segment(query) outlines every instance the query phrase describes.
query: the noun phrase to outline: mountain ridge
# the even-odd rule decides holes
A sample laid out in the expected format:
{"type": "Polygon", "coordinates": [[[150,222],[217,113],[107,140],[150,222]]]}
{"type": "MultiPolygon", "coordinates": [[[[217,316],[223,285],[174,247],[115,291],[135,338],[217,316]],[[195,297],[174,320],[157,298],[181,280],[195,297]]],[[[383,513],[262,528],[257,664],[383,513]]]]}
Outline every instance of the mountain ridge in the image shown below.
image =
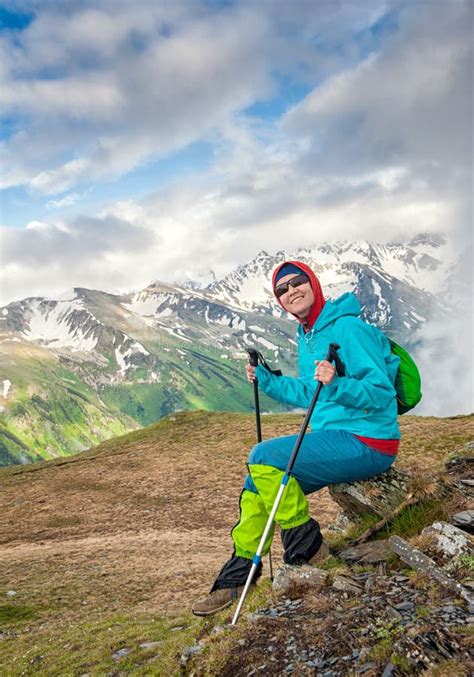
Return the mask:
{"type": "MultiPolygon", "coordinates": [[[[126,425],[143,425],[180,409],[225,408],[231,411],[250,411],[253,397],[242,376],[247,347],[257,347],[287,373],[294,373],[296,323],[284,314],[272,296],[270,277],[275,264],[285,258],[302,260],[314,268],[329,299],[350,290],[360,298],[363,317],[406,346],[415,345],[425,322],[434,317],[447,317],[450,311],[434,292],[445,289],[452,265],[447,240],[424,234],[411,239],[411,244],[380,244],[364,241],[328,243],[270,255],[264,249],[251,260],[203,288],[155,281],[143,289],[120,294],[77,286],[59,298],[31,297],[0,307],[0,382],[6,394],[0,397],[0,463],[9,463],[27,449],[46,458],[67,453],[89,442],[89,413],[83,411],[83,398],[110,420],[102,426],[104,436],[108,436],[115,415],[126,425]],[[57,409],[56,402],[63,392],[72,411],[77,408],[80,420],[70,420],[65,440],[60,417],[49,411],[51,427],[45,440],[43,416],[33,405],[32,396],[44,393],[41,411],[57,409]],[[48,372],[46,353],[37,352],[36,371],[27,363],[28,344],[51,353],[65,373],[48,372]],[[74,381],[76,395],[64,391],[65,378],[74,381]],[[21,442],[14,445],[12,436],[21,442]]],[[[285,410],[281,405],[262,397],[263,410],[285,410]]]]}

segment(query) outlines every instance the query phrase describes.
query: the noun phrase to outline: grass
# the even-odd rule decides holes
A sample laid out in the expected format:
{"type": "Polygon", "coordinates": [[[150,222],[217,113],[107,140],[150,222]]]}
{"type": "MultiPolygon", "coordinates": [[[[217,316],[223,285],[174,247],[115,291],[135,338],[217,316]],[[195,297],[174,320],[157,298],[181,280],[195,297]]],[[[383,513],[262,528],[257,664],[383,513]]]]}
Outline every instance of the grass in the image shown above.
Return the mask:
{"type": "Polygon", "coordinates": [[[0,606],[0,624],[5,625],[14,625],[31,619],[34,615],[34,611],[29,607],[24,605],[4,604],[0,606]]]}
{"type": "MultiPolygon", "coordinates": [[[[208,590],[216,573],[230,553],[229,532],[235,523],[247,455],[255,440],[255,419],[253,414],[196,412],[174,414],[152,425],[105,442],[76,456],[23,466],[0,469],[0,621],[4,635],[0,645],[0,663],[5,675],[102,674],[166,675],[181,674],[180,657],[184,649],[204,637],[207,644],[202,656],[203,674],[217,674],[235,652],[238,638],[255,631],[245,613],[268,604],[271,597],[270,582],[265,577],[247,601],[238,628],[212,635],[213,627],[229,621],[229,609],[209,620],[196,618],[188,611],[194,598],[208,590]],[[4,597],[7,590],[16,590],[15,598],[4,597]],[[129,650],[126,655],[113,657],[121,649],[129,650]]],[[[472,417],[446,421],[431,418],[430,425],[418,417],[410,419],[401,452],[400,465],[408,468],[419,463],[420,453],[441,433],[462,429],[462,439],[467,441],[472,417]]],[[[303,418],[300,414],[262,416],[263,439],[297,432],[303,418]]],[[[421,512],[412,510],[388,527],[406,534],[433,518],[438,507],[427,503],[421,512]]],[[[312,512],[325,529],[339,511],[325,490],[309,498],[312,512]]],[[[430,450],[439,466],[455,448],[449,445],[430,450]]],[[[324,565],[332,573],[345,571],[347,566],[333,556],[324,565]]],[[[374,518],[363,518],[349,537],[355,537],[369,526],[374,518]]],[[[273,549],[275,567],[282,556],[278,538],[273,549]]],[[[339,546],[347,546],[348,535],[339,539],[339,546]]]]}

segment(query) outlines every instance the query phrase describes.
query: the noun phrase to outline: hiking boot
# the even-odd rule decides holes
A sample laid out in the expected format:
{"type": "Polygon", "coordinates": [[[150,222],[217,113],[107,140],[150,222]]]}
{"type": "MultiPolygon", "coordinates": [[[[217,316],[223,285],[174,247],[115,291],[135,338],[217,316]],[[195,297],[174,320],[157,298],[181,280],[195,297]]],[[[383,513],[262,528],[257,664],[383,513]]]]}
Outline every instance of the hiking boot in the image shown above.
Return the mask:
{"type": "Polygon", "coordinates": [[[226,608],[239,598],[243,590],[244,586],[219,589],[211,593],[206,597],[195,602],[192,608],[192,614],[199,616],[206,616],[214,614],[226,608]]]}
{"type": "Polygon", "coordinates": [[[329,547],[323,540],[320,547],[320,548],[307,564],[313,565],[317,565],[323,563],[331,554],[329,547]]]}

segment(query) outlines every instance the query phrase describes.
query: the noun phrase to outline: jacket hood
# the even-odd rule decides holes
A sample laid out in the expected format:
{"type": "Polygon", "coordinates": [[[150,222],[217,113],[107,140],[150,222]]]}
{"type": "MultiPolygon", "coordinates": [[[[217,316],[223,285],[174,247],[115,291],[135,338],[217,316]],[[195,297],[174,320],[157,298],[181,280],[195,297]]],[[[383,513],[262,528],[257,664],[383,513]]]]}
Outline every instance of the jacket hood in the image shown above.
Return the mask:
{"type": "Polygon", "coordinates": [[[324,308],[317,320],[316,325],[318,331],[335,320],[343,316],[352,316],[359,317],[361,312],[361,306],[356,296],[351,292],[346,292],[336,299],[326,301],[324,308]]]}
{"type": "MultiPolygon", "coordinates": [[[[315,299],[308,316],[306,318],[302,319],[290,312],[300,323],[304,331],[308,331],[312,328],[320,314],[325,304],[325,300],[319,280],[310,267],[303,263],[298,261],[289,260],[283,262],[277,266],[272,275],[272,289],[275,290],[275,284],[278,273],[283,266],[287,264],[292,264],[296,266],[309,277],[310,283],[313,293],[315,299]]],[[[279,305],[287,312],[279,298],[274,295],[279,305]]]]}

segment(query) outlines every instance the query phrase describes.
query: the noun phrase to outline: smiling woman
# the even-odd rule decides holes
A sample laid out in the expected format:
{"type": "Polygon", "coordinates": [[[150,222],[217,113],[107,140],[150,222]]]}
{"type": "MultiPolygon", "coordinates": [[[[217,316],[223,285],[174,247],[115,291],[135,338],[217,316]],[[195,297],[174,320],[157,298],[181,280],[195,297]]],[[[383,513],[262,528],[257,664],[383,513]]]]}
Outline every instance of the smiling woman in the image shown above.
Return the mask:
{"type": "MultiPolygon", "coordinates": [[[[274,521],[280,526],[286,564],[299,565],[319,561],[330,553],[323,541],[318,522],[309,515],[306,495],[332,484],[365,479],[385,471],[391,466],[397,453],[399,437],[395,383],[399,359],[392,355],[389,342],[377,328],[359,319],[361,309],[355,295],[347,293],[333,301],[325,300],[318,278],[306,264],[298,261],[286,261],[274,270],[272,281],[274,293],[281,307],[298,319],[299,378],[278,375],[263,366],[246,366],[249,382],[257,380],[264,393],[281,402],[306,409],[310,406],[318,382],[324,384],[311,417],[311,432],[305,435],[291,472],[286,471],[296,441],[297,435],[271,439],[256,445],[249,455],[247,476],[240,500],[240,519],[232,531],[234,549],[231,557],[222,567],[208,596],[196,602],[192,611],[199,616],[210,615],[229,605],[242,591],[253,562],[257,564],[257,577],[261,572],[261,562],[254,559],[280,486],[286,485],[274,521]],[[336,374],[335,366],[325,358],[332,343],[340,345],[339,355],[346,366],[336,374]]],[[[262,551],[268,552],[273,536],[273,528],[262,551]]]]}

